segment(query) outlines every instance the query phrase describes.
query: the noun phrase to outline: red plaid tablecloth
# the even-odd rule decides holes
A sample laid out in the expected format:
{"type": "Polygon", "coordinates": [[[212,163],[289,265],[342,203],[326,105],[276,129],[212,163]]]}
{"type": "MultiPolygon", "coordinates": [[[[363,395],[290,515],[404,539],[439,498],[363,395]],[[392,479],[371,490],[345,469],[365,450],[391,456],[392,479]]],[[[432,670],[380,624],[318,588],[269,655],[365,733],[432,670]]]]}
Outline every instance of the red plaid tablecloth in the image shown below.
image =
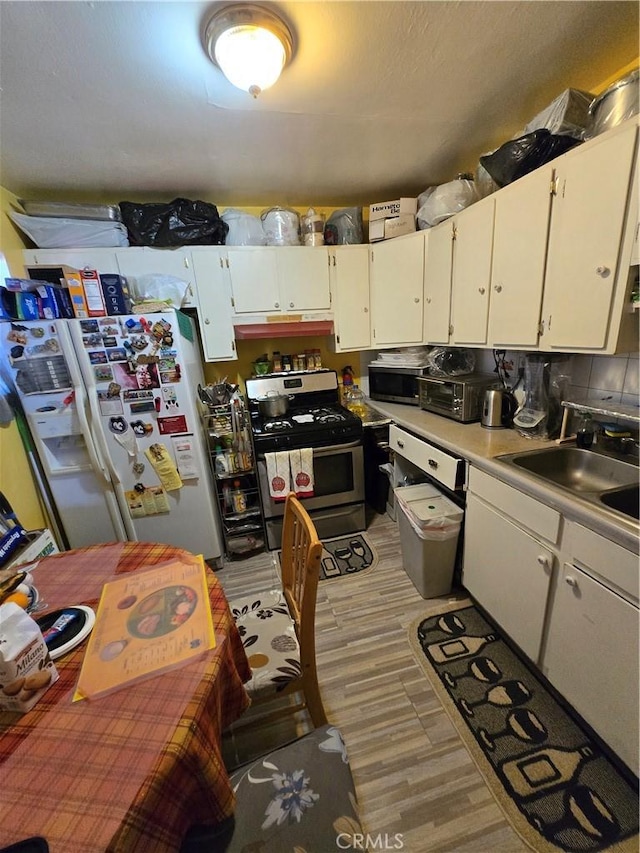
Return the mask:
{"type": "MultiPolygon", "coordinates": [[[[127,687],[97,700],[70,703],[84,656],[85,643],[55,662],[61,676],[31,711],[21,717],[0,711],[0,846],[35,834],[47,838],[52,853],[111,851],[152,853],[177,850],[190,824],[214,824],[233,814],[235,799],[221,755],[221,731],[240,716],[250,703],[242,683],[250,677],[250,669],[223,591],[213,572],[207,572],[217,646],[193,663],[127,687]]],[[[79,604],[97,605],[102,585],[113,576],[189,555],[179,549],[163,545],[143,543],[112,543],[73,551],[43,559],[34,572],[35,586],[50,609],[79,604]]]]}

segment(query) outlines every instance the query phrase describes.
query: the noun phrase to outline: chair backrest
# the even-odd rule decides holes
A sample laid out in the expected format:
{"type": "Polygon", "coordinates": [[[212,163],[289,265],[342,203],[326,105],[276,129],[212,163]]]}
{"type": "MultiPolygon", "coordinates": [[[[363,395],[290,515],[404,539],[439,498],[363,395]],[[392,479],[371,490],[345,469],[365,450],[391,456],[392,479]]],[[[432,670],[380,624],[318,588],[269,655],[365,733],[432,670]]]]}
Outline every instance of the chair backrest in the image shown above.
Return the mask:
{"type": "Polygon", "coordinates": [[[315,654],[315,609],[322,551],[322,543],[318,538],[315,527],[308,513],[292,491],[286,499],[281,547],[281,565],[283,590],[290,612],[295,624],[301,649],[302,660],[313,658],[315,654]]]}

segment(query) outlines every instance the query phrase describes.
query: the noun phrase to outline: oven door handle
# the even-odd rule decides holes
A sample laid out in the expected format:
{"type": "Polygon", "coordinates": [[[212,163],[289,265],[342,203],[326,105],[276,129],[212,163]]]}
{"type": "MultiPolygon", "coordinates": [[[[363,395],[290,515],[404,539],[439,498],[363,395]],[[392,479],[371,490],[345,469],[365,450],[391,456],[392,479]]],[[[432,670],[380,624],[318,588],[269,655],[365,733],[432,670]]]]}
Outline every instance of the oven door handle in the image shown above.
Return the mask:
{"type": "Polygon", "coordinates": [[[348,442],[348,443],[332,445],[324,447],[312,448],[314,456],[319,455],[326,455],[333,454],[357,447],[363,443],[359,440],[348,442]]]}
{"type": "MultiPolygon", "coordinates": [[[[357,440],[348,443],[331,445],[331,446],[311,448],[314,456],[334,454],[347,450],[362,446],[361,440],[357,440]]],[[[258,453],[258,459],[264,461],[265,459],[265,452],[258,453]]],[[[300,448],[288,448],[291,450],[300,448]]]]}

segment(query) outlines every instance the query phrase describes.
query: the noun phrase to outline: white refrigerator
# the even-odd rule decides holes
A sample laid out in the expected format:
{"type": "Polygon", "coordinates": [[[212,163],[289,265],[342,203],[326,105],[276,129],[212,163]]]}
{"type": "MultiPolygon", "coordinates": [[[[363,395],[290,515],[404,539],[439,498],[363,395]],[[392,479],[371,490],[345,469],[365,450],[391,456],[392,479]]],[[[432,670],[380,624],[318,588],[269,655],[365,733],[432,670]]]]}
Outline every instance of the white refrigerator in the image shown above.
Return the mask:
{"type": "Polygon", "coordinates": [[[10,321],[0,324],[6,366],[22,405],[70,547],[75,548],[113,540],[159,542],[181,547],[212,561],[222,556],[222,539],[215,493],[196,389],[204,380],[193,320],[179,311],[146,315],[111,316],[69,320],[10,321]]]}

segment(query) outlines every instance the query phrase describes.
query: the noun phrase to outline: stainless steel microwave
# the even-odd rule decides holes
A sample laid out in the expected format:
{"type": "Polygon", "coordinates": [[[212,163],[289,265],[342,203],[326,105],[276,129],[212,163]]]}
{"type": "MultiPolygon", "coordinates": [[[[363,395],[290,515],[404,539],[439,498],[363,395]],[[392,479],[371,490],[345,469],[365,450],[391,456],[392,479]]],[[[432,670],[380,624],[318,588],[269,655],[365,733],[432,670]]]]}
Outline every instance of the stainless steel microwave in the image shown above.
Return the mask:
{"type": "Polygon", "coordinates": [[[497,377],[491,374],[481,374],[475,373],[449,377],[422,376],[417,379],[419,386],[419,404],[421,409],[441,415],[464,423],[480,421],[485,390],[497,386],[498,381],[497,377]]]}
{"type": "Polygon", "coordinates": [[[422,375],[427,368],[405,367],[398,367],[369,364],[369,395],[372,400],[407,404],[419,406],[418,376],[422,375]]]}

